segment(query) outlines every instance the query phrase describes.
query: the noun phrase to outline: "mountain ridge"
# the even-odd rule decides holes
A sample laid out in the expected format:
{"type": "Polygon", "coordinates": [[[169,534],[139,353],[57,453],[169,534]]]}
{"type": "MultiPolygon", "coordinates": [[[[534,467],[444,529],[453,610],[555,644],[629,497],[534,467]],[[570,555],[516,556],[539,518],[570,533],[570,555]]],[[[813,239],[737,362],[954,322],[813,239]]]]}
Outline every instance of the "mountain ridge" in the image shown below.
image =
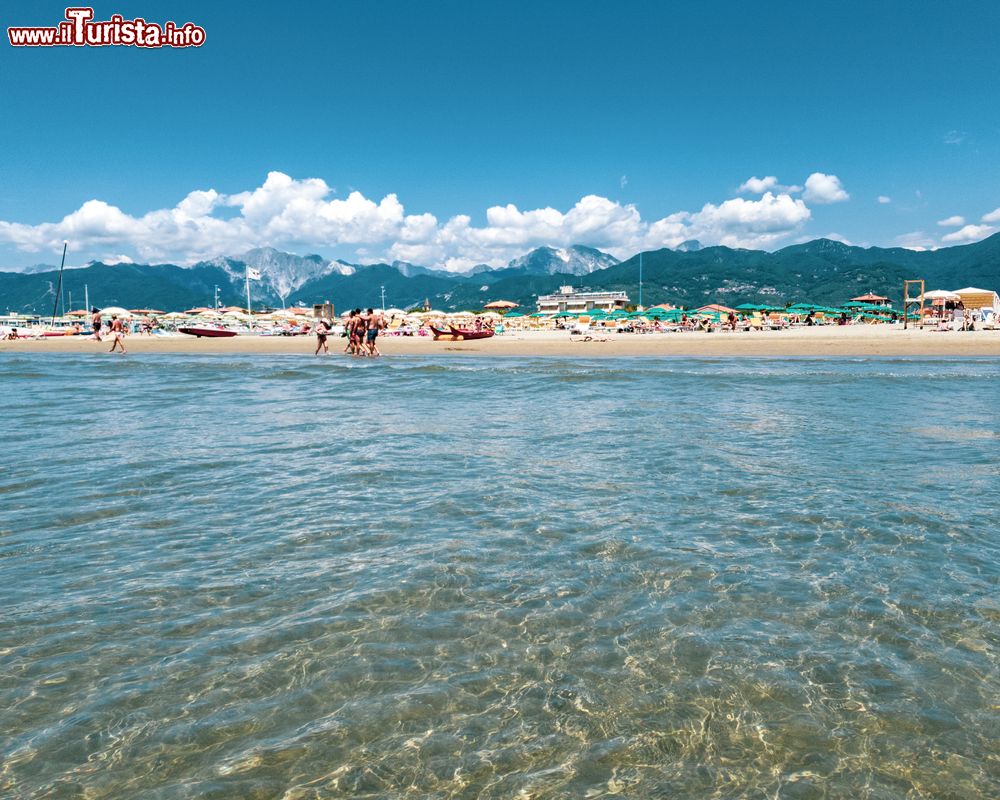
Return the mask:
{"type": "MultiPolygon", "coordinates": [[[[64,295],[72,295],[74,308],[82,307],[85,286],[95,304],[178,309],[212,304],[216,285],[223,305],[245,304],[245,268],[261,269],[263,279],[250,284],[255,303],[274,307],[332,300],[338,308],[380,305],[383,285],[388,306],[408,307],[426,302],[443,309],[477,308],[492,300],[506,299],[531,308],[535,296],[568,284],[628,292],[633,302],[638,302],[638,253],[623,261],[601,251],[576,246],[581,252],[575,264],[567,248],[537,248],[499,268],[473,269],[464,273],[446,272],[404,262],[357,265],[316,255],[297,256],[270,248],[256,248],[237,257],[222,256],[190,266],[97,263],[63,273],[64,295]],[[561,266],[579,272],[559,272],[561,266]],[[584,273],[586,263],[596,267],[584,273]]],[[[839,302],[871,290],[899,301],[903,278],[924,277],[929,288],[957,288],[957,284],[1000,288],[1000,233],[978,242],[930,251],[856,246],[821,238],[771,252],[715,246],[643,251],[643,304],[648,305],[664,302],[693,307],[710,302],[734,305],[744,302],[839,302]]],[[[38,272],[0,272],[0,309],[38,313],[51,313],[57,269],[38,272]]]]}

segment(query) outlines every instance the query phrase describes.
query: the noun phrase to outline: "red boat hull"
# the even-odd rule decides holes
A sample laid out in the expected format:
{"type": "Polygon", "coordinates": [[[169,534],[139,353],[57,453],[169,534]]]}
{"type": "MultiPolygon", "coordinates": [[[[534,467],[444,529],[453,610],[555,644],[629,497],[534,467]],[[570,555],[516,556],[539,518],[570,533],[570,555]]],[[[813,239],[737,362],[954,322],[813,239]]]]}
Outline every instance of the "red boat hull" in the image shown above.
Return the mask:
{"type": "Polygon", "coordinates": [[[233,337],[237,335],[237,332],[223,329],[194,327],[182,327],[177,329],[182,333],[195,336],[199,338],[203,337],[218,338],[233,337]]]}
{"type": "Polygon", "coordinates": [[[488,338],[494,336],[494,330],[487,328],[478,331],[461,329],[449,325],[449,330],[444,330],[428,325],[435,339],[444,337],[453,340],[471,340],[488,338]]]}
{"type": "Polygon", "coordinates": [[[479,330],[472,330],[456,328],[455,326],[449,326],[451,333],[454,337],[466,340],[489,338],[495,334],[492,328],[483,328],[479,330]]]}

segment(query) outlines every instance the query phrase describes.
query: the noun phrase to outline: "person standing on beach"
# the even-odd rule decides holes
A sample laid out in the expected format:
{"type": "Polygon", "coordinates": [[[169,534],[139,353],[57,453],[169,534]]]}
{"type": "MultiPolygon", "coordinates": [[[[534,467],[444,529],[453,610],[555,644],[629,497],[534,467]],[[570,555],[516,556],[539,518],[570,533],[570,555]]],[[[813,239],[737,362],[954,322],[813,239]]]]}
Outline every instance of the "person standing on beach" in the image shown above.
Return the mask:
{"type": "Polygon", "coordinates": [[[351,353],[356,356],[364,356],[366,353],[364,346],[367,328],[367,319],[362,313],[360,308],[356,308],[353,312],[353,327],[351,330],[351,353]]]}
{"type": "Polygon", "coordinates": [[[102,341],[100,333],[101,332],[102,322],[101,312],[96,307],[92,309],[92,318],[93,338],[97,341],[102,341]]]}
{"type": "Polygon", "coordinates": [[[327,342],[327,338],[330,331],[330,326],[326,319],[320,319],[317,324],[316,328],[317,344],[315,355],[318,355],[321,349],[327,354],[329,354],[329,348],[327,342]]]}
{"type": "Polygon", "coordinates": [[[355,314],[353,310],[351,310],[348,315],[343,334],[348,340],[344,350],[344,354],[348,354],[351,353],[353,341],[353,334],[354,318],[355,314]]]}
{"type": "Polygon", "coordinates": [[[120,345],[120,353],[125,354],[126,350],[124,343],[124,325],[122,320],[118,319],[117,315],[113,315],[110,328],[110,332],[114,339],[112,346],[109,352],[114,352],[116,348],[120,345]]]}
{"type": "Polygon", "coordinates": [[[372,308],[369,308],[367,318],[367,342],[368,352],[371,357],[381,356],[376,344],[376,340],[381,329],[385,328],[385,322],[384,315],[380,312],[376,314],[372,308]]]}

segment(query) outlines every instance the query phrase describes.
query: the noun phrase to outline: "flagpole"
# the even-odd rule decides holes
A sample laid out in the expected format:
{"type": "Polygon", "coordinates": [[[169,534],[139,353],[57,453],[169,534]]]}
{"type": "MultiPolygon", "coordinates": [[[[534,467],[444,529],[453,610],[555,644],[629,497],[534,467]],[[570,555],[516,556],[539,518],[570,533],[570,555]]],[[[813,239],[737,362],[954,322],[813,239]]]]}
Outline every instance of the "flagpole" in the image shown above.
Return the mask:
{"type": "Polygon", "coordinates": [[[643,266],[642,257],[642,253],[640,250],[639,259],[639,309],[642,310],[643,309],[642,300],[643,266]]]}
{"type": "Polygon", "coordinates": [[[247,310],[249,318],[249,326],[252,331],[253,328],[253,324],[250,293],[249,272],[249,267],[247,267],[245,272],[247,303],[247,310]]]}

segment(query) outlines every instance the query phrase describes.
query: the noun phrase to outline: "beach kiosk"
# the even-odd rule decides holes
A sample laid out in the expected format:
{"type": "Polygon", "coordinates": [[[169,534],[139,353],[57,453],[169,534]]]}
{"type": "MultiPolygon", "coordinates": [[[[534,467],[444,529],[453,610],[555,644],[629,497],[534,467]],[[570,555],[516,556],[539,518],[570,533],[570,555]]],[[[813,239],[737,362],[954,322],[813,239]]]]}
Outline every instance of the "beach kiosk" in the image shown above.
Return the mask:
{"type": "Polygon", "coordinates": [[[331,320],[335,319],[335,314],[334,305],[331,301],[327,300],[320,304],[313,304],[313,317],[316,319],[326,319],[331,320]]]}

